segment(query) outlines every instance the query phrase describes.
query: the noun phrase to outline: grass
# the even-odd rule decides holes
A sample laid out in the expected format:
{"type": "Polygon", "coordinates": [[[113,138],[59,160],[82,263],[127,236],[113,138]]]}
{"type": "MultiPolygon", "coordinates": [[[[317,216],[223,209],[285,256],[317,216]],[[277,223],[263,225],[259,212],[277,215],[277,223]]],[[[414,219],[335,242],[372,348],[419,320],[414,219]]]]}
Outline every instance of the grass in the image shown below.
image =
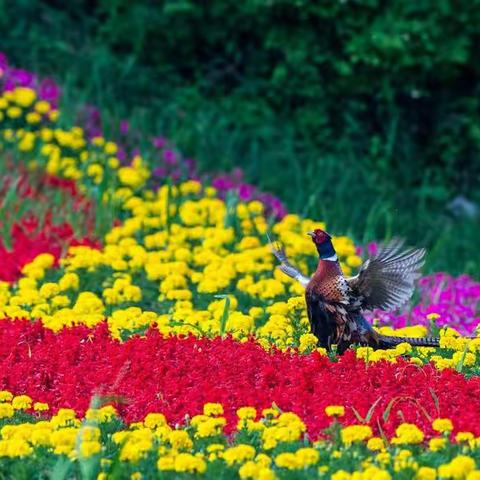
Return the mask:
{"type": "MultiPolygon", "coordinates": [[[[17,23],[9,29],[2,46],[14,63],[25,68],[54,76],[63,87],[65,122],[70,123],[74,119],[77,105],[86,103],[98,105],[104,115],[107,136],[112,135],[121,119],[128,118],[133,128],[139,131],[147,158],[149,147],[146,142],[149,135],[161,134],[171,139],[185,155],[196,158],[203,172],[226,171],[239,166],[244,171],[246,180],[280,197],[291,211],[326,221],[329,229],[338,234],[350,234],[360,243],[396,236],[406,237],[409,244],[428,247],[426,271],[446,270],[454,274],[467,273],[479,278],[480,254],[477,243],[478,220],[456,219],[446,211],[444,187],[433,171],[415,172],[415,162],[393,164],[398,127],[394,113],[385,123],[387,143],[365,153],[355,146],[355,140],[340,142],[335,152],[322,152],[288,120],[262,108],[261,100],[246,102],[234,96],[206,97],[197,85],[177,85],[168,78],[155,78],[147,66],[140,64],[138,51],[121,56],[103,46],[100,39],[88,36],[88,19],[84,19],[75,30],[67,31],[61,23],[61,12],[49,9],[47,21],[29,24],[28,15],[19,14],[17,23]],[[46,34],[46,23],[52,27],[46,34]]],[[[398,158],[407,157],[411,147],[407,142],[398,158]]],[[[30,12],[28,2],[19,3],[19,12],[30,12]]]]}

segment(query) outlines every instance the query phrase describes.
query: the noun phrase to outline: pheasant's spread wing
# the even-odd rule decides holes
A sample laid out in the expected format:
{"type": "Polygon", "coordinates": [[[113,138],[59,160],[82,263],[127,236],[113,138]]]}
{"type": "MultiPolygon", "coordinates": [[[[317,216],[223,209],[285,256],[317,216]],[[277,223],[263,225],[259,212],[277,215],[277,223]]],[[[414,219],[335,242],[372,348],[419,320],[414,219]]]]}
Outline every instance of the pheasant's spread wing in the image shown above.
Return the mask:
{"type": "Polygon", "coordinates": [[[302,286],[306,287],[310,280],[310,278],[305,276],[294,266],[290,263],[286,255],[285,251],[283,247],[277,243],[275,245],[270,241],[270,247],[272,252],[275,256],[281,263],[279,267],[281,271],[300,282],[302,286]]]}
{"type": "Polygon", "coordinates": [[[346,279],[352,291],[352,295],[360,300],[362,308],[371,309],[378,308],[384,310],[391,310],[399,307],[409,300],[414,290],[414,281],[420,276],[419,271],[424,262],[425,249],[412,249],[402,250],[403,240],[394,239],[388,244],[380,248],[377,253],[363,264],[357,276],[346,279]]]}

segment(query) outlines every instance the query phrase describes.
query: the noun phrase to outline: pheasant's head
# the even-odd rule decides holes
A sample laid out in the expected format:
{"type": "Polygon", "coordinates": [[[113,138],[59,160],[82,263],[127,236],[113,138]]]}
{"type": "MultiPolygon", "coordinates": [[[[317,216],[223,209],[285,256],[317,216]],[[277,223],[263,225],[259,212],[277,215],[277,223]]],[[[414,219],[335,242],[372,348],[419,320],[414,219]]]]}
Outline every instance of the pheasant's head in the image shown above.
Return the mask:
{"type": "Polygon", "coordinates": [[[313,238],[312,240],[316,246],[318,252],[321,259],[325,260],[329,260],[336,261],[337,257],[331,239],[332,237],[326,232],[320,229],[318,229],[306,233],[313,238]]]}
{"type": "Polygon", "coordinates": [[[313,241],[317,246],[322,244],[331,240],[332,237],[326,232],[320,229],[317,229],[306,233],[308,234],[307,235],[311,236],[313,241]]]}

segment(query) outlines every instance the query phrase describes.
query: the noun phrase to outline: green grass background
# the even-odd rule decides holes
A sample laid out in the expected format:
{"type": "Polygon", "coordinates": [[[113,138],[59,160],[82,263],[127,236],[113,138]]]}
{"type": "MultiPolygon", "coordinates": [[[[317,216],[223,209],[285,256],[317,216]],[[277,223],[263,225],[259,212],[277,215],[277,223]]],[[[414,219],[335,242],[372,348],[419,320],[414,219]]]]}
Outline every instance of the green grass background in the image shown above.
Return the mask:
{"type": "Polygon", "coordinates": [[[64,107],[73,117],[76,107],[84,102],[99,106],[109,127],[126,118],[145,135],[161,134],[173,140],[184,154],[197,159],[202,171],[223,171],[241,166],[247,180],[281,197],[290,210],[326,221],[331,231],[351,235],[359,242],[398,236],[406,237],[410,244],[429,248],[427,270],[480,275],[480,219],[455,218],[445,206],[458,195],[480,202],[480,65],[474,49],[480,38],[477,27],[480,20],[479,1],[379,1],[323,2],[259,0],[234,1],[79,1],[63,2],[32,0],[0,0],[0,47],[17,66],[55,77],[64,90],[64,107]]]}

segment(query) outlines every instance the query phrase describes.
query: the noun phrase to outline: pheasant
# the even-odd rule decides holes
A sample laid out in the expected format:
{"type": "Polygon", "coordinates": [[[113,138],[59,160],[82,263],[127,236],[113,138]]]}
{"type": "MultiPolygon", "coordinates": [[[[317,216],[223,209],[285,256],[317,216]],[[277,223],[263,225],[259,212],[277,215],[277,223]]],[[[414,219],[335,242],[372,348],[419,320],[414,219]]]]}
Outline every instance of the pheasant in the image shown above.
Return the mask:
{"type": "Polygon", "coordinates": [[[271,243],[272,252],[280,262],[280,270],[301,283],[305,288],[307,311],[312,333],[318,338],[318,345],[330,351],[333,345],[337,344],[337,353],[342,354],[353,344],[373,347],[374,349],[394,347],[405,341],[413,346],[439,346],[439,339],[430,337],[418,338],[385,336],[376,332],[362,314],[364,310],[380,309],[385,310],[392,310],[401,306],[410,299],[414,290],[414,282],[419,276],[419,270],[424,263],[425,249],[402,250],[403,241],[396,239],[381,248],[361,266],[358,275],[348,278],[344,276],[329,234],[320,228],[308,233],[312,238],[319,255],[318,267],[311,278],[306,277],[294,266],[289,261],[282,247],[276,247],[271,243]]]}

